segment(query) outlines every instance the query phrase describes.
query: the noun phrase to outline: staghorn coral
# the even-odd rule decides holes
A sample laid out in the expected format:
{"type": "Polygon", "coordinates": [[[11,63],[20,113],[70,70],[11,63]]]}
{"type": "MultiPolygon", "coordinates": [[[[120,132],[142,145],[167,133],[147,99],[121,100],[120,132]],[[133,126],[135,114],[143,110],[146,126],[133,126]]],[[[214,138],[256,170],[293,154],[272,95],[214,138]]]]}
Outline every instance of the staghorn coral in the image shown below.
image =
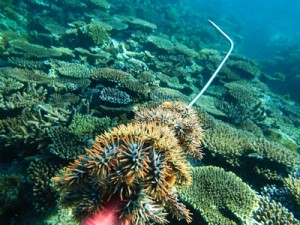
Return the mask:
{"type": "Polygon", "coordinates": [[[56,155],[60,158],[70,160],[75,159],[80,155],[84,153],[84,148],[88,146],[75,135],[72,133],[66,128],[61,126],[56,126],[58,127],[54,127],[47,129],[48,136],[51,138],[52,144],[49,145],[50,152],[56,155]]]}
{"type": "Polygon", "coordinates": [[[47,119],[42,117],[42,115],[34,111],[28,109],[24,109],[20,115],[14,117],[10,117],[0,120],[0,136],[2,140],[6,146],[29,143],[30,144],[40,142],[45,138],[46,134],[46,129],[52,125],[47,119]]]}
{"type": "Polygon", "coordinates": [[[2,109],[4,110],[17,109],[22,109],[27,107],[31,107],[35,105],[44,101],[46,97],[48,91],[41,86],[37,88],[37,84],[35,83],[28,83],[27,88],[26,90],[22,90],[11,94],[12,95],[5,95],[3,98],[2,109]]]}
{"type": "Polygon", "coordinates": [[[190,109],[183,103],[177,102],[171,103],[167,102],[160,107],[149,109],[151,113],[147,114],[147,110],[136,111],[136,122],[125,125],[120,125],[101,135],[97,136],[91,149],[86,149],[86,154],[80,156],[60,173],[54,180],[57,188],[62,190],[61,204],[74,209],[75,216],[79,219],[87,215],[98,212],[112,196],[120,198],[123,204],[119,212],[121,219],[137,224],[149,224],[152,222],[167,223],[166,216],[169,212],[178,219],[184,219],[190,222],[191,218],[189,212],[183,204],[179,202],[175,186],[185,186],[190,184],[192,179],[188,169],[188,163],[184,157],[188,153],[202,159],[202,154],[198,149],[202,136],[202,132],[194,111],[190,109]],[[162,120],[166,114],[166,120],[162,120]]]}
{"type": "Polygon", "coordinates": [[[64,124],[68,122],[69,121],[69,117],[71,113],[71,112],[65,109],[54,107],[48,104],[38,104],[36,108],[37,111],[41,118],[44,118],[48,123],[55,124],[55,123],[64,124]]]}
{"type": "Polygon", "coordinates": [[[10,78],[8,78],[0,77],[0,93],[8,94],[12,92],[17,92],[15,91],[19,90],[24,87],[24,84],[14,79],[10,78]]]}
{"type": "Polygon", "coordinates": [[[262,225],[274,225],[278,224],[293,225],[297,225],[300,223],[299,222],[290,211],[279,203],[273,200],[271,200],[267,197],[261,196],[259,199],[259,206],[258,210],[254,212],[254,219],[262,225]]]}
{"type": "Polygon", "coordinates": [[[203,132],[198,120],[197,115],[195,110],[187,107],[184,103],[180,102],[165,102],[160,105],[156,107],[137,110],[135,113],[135,120],[143,122],[146,121],[146,122],[153,121],[163,126],[167,126],[174,131],[179,141],[179,143],[182,147],[186,148],[187,153],[189,153],[201,159],[202,157],[202,153],[200,150],[200,141],[203,137],[203,132]]]}
{"type": "Polygon", "coordinates": [[[132,102],[130,95],[127,94],[127,93],[116,88],[104,87],[100,92],[100,96],[99,96],[101,100],[107,102],[115,104],[126,105],[132,102]]]}
{"type": "Polygon", "coordinates": [[[206,166],[204,167],[193,167],[192,172],[193,180],[192,185],[186,188],[184,187],[179,189],[180,196],[186,201],[190,203],[200,214],[202,218],[206,223],[205,224],[213,225],[217,224],[228,225],[233,225],[244,224],[247,220],[249,222],[252,211],[257,208],[258,202],[255,192],[251,188],[232,172],[227,172],[222,168],[210,166],[206,166]]]}
{"type": "Polygon", "coordinates": [[[55,203],[57,199],[56,194],[55,196],[56,191],[51,185],[51,179],[62,167],[62,165],[56,163],[50,162],[46,162],[39,161],[35,162],[31,162],[27,170],[30,179],[32,184],[33,204],[37,212],[45,212],[54,208],[55,207],[55,203]]]}

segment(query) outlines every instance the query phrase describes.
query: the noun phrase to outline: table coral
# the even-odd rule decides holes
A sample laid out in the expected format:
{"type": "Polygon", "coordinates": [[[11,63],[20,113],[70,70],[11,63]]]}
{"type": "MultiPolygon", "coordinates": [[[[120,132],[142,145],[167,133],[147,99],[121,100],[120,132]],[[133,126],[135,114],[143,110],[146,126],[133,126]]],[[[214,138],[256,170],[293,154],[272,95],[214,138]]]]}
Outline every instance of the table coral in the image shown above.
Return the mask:
{"type": "Polygon", "coordinates": [[[181,188],[179,192],[181,197],[191,204],[196,210],[200,212],[202,218],[207,224],[212,225],[218,224],[227,225],[235,225],[243,223],[250,220],[251,213],[258,205],[256,194],[251,188],[232,172],[227,172],[222,168],[210,166],[204,167],[196,167],[192,169],[193,182],[192,185],[187,188],[181,188]]]}

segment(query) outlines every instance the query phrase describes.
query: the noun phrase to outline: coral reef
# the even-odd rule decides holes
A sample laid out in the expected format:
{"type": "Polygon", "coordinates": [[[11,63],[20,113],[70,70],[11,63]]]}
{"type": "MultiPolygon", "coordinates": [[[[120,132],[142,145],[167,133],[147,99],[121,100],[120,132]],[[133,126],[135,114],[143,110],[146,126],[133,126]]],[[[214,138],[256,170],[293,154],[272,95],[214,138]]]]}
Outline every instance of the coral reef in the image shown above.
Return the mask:
{"type": "MultiPolygon", "coordinates": [[[[232,54],[210,87],[192,109],[177,101],[190,102],[223,59],[225,47],[213,30],[204,23],[206,17],[219,18],[222,25],[239,46],[244,40],[241,34],[243,30],[239,20],[224,18],[204,10],[194,1],[159,1],[97,0],[64,0],[60,1],[38,0],[8,0],[0,2],[0,149],[1,197],[0,224],[75,224],[70,218],[73,214],[78,218],[98,210],[112,198],[123,197],[119,216],[141,224],[160,223],[183,224],[175,219],[184,218],[189,221],[192,216],[181,202],[177,192],[180,185],[188,185],[192,180],[190,166],[213,165],[232,171],[257,190],[264,187],[274,194],[265,195],[286,207],[299,220],[298,175],[293,174],[299,166],[300,136],[300,107],[292,99],[299,99],[298,89],[299,83],[298,66],[299,47],[289,45],[271,61],[265,60],[264,66],[239,54],[241,49],[236,48],[236,54],[232,54]],[[59,188],[50,185],[50,179],[57,176],[59,188]],[[277,94],[269,88],[276,87],[288,95],[277,94]],[[60,188],[64,178],[70,182],[70,186],[60,188]],[[22,195],[23,191],[32,190],[35,195],[22,195]],[[70,163],[69,167],[56,174],[60,167],[70,163]],[[48,203],[52,212],[43,212],[48,203]],[[55,201],[60,193],[61,189],[61,204],[55,201]],[[38,213],[32,203],[41,209],[38,213]],[[73,210],[63,208],[70,205],[73,210]],[[266,66],[272,69],[266,71],[266,66]]],[[[219,212],[236,223],[240,220],[228,209],[219,212]]],[[[193,224],[197,224],[199,217],[205,225],[204,219],[187,204],[188,208],[194,212],[193,224]]]]}
{"type": "Polygon", "coordinates": [[[202,219],[198,218],[198,221],[204,220],[206,224],[212,225],[214,224],[235,225],[250,222],[251,214],[258,207],[258,201],[255,193],[251,188],[232,172],[227,172],[222,168],[210,166],[205,166],[203,167],[194,167],[192,170],[192,174],[193,180],[192,185],[186,188],[180,188],[179,190],[180,196],[186,201],[195,209],[200,213],[202,219]]]}

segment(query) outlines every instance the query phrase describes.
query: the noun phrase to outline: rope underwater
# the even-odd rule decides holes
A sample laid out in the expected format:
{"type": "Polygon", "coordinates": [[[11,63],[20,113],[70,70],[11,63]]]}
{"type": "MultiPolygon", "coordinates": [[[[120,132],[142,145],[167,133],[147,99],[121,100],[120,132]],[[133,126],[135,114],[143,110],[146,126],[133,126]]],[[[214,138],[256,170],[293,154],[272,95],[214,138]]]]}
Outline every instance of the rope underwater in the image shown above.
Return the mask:
{"type": "Polygon", "coordinates": [[[189,103],[188,108],[191,108],[195,102],[199,99],[209,86],[220,70],[223,66],[225,62],[226,62],[232,51],[234,47],[234,44],[231,38],[224,32],[216,24],[210,20],[208,20],[212,25],[213,26],[230,42],[230,46],[231,45],[229,50],[224,58],[209,80],[206,84],[202,89],[198,95],[189,103]]]}

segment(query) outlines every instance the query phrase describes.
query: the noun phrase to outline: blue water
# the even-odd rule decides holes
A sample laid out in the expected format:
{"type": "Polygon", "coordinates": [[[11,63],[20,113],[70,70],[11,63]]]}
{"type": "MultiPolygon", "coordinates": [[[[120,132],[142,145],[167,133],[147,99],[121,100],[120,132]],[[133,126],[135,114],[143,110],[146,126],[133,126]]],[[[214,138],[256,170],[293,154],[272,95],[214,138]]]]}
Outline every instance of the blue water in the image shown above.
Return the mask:
{"type": "Polygon", "coordinates": [[[281,48],[283,48],[287,45],[300,44],[300,2],[296,0],[287,1],[281,0],[267,1],[253,0],[255,1],[241,0],[214,0],[203,3],[205,1],[194,0],[189,3],[195,10],[199,10],[199,14],[204,10],[207,14],[211,14],[214,20],[218,21],[224,18],[231,19],[234,24],[236,21],[241,29],[237,32],[244,38],[240,48],[241,53],[256,59],[262,59],[267,57],[271,57],[281,48]]]}

